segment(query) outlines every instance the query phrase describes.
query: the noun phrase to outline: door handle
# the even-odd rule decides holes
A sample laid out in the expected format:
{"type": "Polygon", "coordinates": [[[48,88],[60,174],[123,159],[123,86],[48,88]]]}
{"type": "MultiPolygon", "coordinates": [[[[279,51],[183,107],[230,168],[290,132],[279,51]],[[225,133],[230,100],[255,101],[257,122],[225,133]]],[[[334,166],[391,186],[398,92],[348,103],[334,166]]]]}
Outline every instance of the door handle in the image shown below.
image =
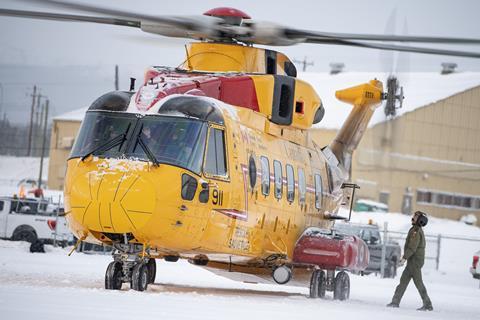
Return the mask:
{"type": "Polygon", "coordinates": [[[184,205],[181,205],[179,208],[180,211],[187,211],[188,209],[188,207],[184,205]]]}

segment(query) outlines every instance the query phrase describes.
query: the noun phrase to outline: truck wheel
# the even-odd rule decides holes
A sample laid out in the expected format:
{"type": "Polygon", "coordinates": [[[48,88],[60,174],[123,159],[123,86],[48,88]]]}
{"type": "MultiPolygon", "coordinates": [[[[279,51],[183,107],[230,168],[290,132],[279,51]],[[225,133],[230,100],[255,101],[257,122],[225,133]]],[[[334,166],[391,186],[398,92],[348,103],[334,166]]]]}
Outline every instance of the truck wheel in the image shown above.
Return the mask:
{"type": "Polygon", "coordinates": [[[123,284],[122,277],[123,276],[122,265],[120,262],[116,261],[112,261],[108,266],[105,275],[105,289],[110,290],[120,290],[123,284]]]}
{"type": "Polygon", "coordinates": [[[156,263],[155,259],[151,258],[150,258],[146,264],[148,276],[148,283],[150,284],[154,283],[156,275],[156,263]]]}
{"type": "Polygon", "coordinates": [[[32,227],[26,226],[20,226],[14,231],[12,236],[12,240],[17,241],[26,241],[30,243],[34,243],[37,239],[37,236],[35,232],[32,227]]]}
{"type": "Polygon", "coordinates": [[[140,263],[139,263],[134,266],[132,273],[131,286],[132,290],[140,291],[144,291],[147,289],[148,283],[148,273],[146,264],[140,263]]]}
{"type": "Polygon", "coordinates": [[[334,299],[343,301],[348,299],[349,298],[350,290],[350,282],[348,274],[344,271],[340,271],[335,278],[334,285],[334,299]]]}

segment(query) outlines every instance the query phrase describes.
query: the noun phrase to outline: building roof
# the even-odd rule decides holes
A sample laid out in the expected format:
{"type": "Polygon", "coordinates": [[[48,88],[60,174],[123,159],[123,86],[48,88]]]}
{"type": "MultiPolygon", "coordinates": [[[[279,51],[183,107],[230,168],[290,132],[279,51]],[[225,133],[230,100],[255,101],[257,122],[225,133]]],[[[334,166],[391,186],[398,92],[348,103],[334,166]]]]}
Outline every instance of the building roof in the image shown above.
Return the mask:
{"type": "Polygon", "coordinates": [[[71,111],[54,117],[53,120],[60,121],[76,121],[81,122],[83,119],[87,110],[88,110],[88,107],[84,107],[86,108],[82,108],[71,111]]]}
{"type": "MultiPolygon", "coordinates": [[[[404,91],[405,98],[401,109],[397,109],[397,116],[438,101],[472,88],[480,86],[480,72],[461,72],[444,75],[439,73],[423,72],[421,73],[398,73],[397,76],[404,91]]],[[[325,109],[325,115],[322,121],[313,127],[317,128],[336,129],[340,128],[351,110],[351,106],[339,101],[335,97],[335,91],[364,83],[376,78],[384,83],[384,88],[389,74],[380,72],[375,73],[371,72],[346,72],[335,75],[331,75],[328,73],[300,73],[297,78],[307,81],[315,88],[321,99],[325,109]]],[[[370,123],[371,126],[387,120],[381,105],[375,112],[370,123]]]]}

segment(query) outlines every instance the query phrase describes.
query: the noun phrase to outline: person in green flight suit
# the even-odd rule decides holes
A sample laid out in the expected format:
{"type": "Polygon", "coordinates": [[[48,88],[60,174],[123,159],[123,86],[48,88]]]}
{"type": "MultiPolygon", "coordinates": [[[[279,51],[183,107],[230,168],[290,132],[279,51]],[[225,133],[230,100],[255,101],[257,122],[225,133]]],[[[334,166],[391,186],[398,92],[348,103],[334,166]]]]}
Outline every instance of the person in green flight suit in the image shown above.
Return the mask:
{"type": "Polygon", "coordinates": [[[407,263],[406,267],[401,276],[399,285],[397,286],[391,302],[386,306],[391,307],[398,308],[403,295],[411,279],[413,279],[415,285],[423,301],[423,306],[416,310],[427,311],[432,311],[433,307],[422,279],[422,275],[421,268],[423,267],[425,258],[425,249],[426,243],[424,233],[422,228],[427,224],[428,220],[426,214],[420,211],[416,211],[412,218],[412,226],[409,231],[406,240],[404,250],[404,254],[400,262],[400,265],[407,263]]]}

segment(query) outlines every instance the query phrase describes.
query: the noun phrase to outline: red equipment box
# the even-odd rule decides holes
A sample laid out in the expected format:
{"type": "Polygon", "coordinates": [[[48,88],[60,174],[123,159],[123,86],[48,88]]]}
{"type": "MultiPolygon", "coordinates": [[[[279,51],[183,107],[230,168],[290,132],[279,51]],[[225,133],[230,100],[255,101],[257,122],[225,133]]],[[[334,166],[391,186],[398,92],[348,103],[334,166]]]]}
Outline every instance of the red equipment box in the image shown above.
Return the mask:
{"type": "Polygon", "coordinates": [[[336,233],[332,233],[332,231],[315,228],[308,228],[302,235],[297,242],[293,255],[293,260],[295,263],[316,265],[323,269],[329,270],[342,269],[350,271],[360,271],[365,270],[369,262],[369,252],[368,247],[363,240],[356,236],[345,235],[336,233]]]}

